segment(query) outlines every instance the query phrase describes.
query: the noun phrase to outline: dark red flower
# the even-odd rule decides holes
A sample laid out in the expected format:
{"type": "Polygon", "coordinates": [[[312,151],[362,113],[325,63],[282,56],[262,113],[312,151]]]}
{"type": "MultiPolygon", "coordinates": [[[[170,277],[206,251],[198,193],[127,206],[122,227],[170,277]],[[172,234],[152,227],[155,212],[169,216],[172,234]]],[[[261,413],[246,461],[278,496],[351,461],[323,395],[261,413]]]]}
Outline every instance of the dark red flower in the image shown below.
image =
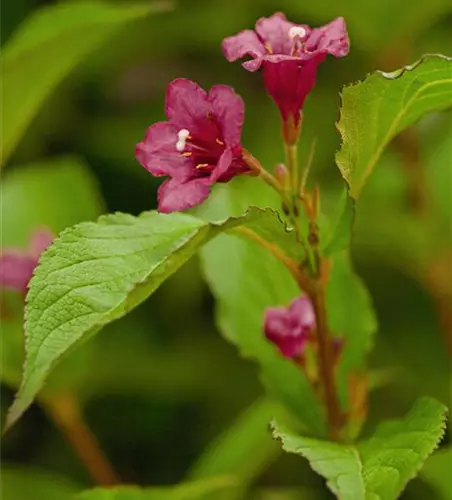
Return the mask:
{"type": "Polygon", "coordinates": [[[315,325],[315,314],[310,301],[306,296],[296,298],[288,307],[280,307],[268,308],[265,313],[264,324],[264,329],[267,339],[277,346],[284,357],[289,358],[295,358],[302,354],[305,346],[309,338],[309,332],[315,325]]]}
{"type": "Polygon", "coordinates": [[[136,148],[136,159],[153,175],[171,177],[160,186],[158,194],[158,208],[160,212],[182,211],[199,204],[208,197],[212,185],[218,182],[226,182],[236,175],[249,172],[242,159],[241,134],[244,118],[244,105],[242,99],[230,87],[223,85],[213,86],[208,93],[198,86],[195,82],[181,78],[173,81],[168,85],[165,108],[168,121],[155,123],[148,128],[144,141],[140,142],[136,148]]]}
{"type": "Polygon", "coordinates": [[[46,228],[40,228],[32,233],[29,246],[27,250],[15,249],[3,249],[0,255],[0,287],[6,288],[25,293],[34,270],[38,263],[39,258],[42,252],[50,245],[54,238],[53,232],[46,228]]]}
{"type": "Polygon", "coordinates": [[[301,111],[306,97],[315,85],[317,68],[329,53],[336,57],[343,57],[349,53],[349,41],[344,18],[338,18],[326,25],[319,28],[311,28],[306,25],[298,25],[288,21],[283,13],[277,13],[268,18],[261,18],[256,22],[255,31],[247,30],[241,32],[234,36],[224,39],[222,46],[224,54],[229,61],[234,61],[247,55],[253,58],[241,64],[249,71],[257,71],[262,65],[265,87],[279,107],[284,122],[292,120],[295,126],[298,127],[301,111]]]}

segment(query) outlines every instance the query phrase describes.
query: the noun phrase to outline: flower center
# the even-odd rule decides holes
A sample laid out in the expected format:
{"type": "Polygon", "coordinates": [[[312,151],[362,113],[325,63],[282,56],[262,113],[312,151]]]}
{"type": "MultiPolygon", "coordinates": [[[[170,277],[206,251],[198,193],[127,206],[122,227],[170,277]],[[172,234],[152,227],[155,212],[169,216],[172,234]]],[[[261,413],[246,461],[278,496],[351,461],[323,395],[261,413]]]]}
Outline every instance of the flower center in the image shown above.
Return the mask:
{"type": "Polygon", "coordinates": [[[192,158],[196,169],[204,169],[215,166],[219,158],[224,151],[224,142],[215,135],[203,137],[195,137],[186,129],[181,129],[177,134],[176,150],[180,152],[181,156],[188,158],[192,158]]]}
{"type": "Polygon", "coordinates": [[[304,27],[298,26],[294,26],[289,29],[288,34],[289,38],[292,40],[292,44],[291,55],[294,56],[305,50],[304,43],[302,40],[306,37],[307,32],[304,27]]]}

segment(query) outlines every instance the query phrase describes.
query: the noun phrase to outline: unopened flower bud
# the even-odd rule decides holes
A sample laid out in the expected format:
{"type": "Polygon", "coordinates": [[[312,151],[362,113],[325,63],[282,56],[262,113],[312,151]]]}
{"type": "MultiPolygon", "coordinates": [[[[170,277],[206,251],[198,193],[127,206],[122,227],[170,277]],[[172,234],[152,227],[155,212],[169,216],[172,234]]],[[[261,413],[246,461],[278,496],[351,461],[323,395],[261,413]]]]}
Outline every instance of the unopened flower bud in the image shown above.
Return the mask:
{"type": "Polygon", "coordinates": [[[278,307],[268,308],[265,313],[264,326],[265,335],[268,340],[277,346],[283,356],[287,358],[295,358],[300,356],[303,352],[309,337],[309,332],[315,325],[315,314],[310,301],[306,296],[296,298],[288,307],[278,307]]]}
{"type": "Polygon", "coordinates": [[[275,177],[284,189],[288,188],[290,184],[290,176],[289,172],[287,168],[283,163],[280,163],[275,166],[274,173],[275,177]]]}

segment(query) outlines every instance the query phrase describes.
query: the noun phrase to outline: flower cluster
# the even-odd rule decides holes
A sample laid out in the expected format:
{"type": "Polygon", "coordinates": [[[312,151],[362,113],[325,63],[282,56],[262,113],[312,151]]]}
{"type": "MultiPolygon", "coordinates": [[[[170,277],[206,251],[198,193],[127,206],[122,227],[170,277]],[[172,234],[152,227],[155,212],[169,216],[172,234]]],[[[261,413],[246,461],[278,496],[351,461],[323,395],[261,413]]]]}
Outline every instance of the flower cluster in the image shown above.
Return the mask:
{"type": "MultiPolygon", "coordinates": [[[[214,184],[227,182],[237,175],[258,174],[281,194],[284,207],[286,203],[285,193],[291,189],[294,201],[299,195],[300,184],[293,158],[288,166],[278,163],[273,176],[265,171],[254,157],[242,147],[241,138],[244,119],[244,104],[242,99],[232,88],[225,85],[215,85],[207,92],[196,83],[180,77],[168,84],[165,105],[166,121],[155,123],[148,128],[144,140],[136,145],[136,157],[140,164],[154,176],[167,178],[160,186],[158,192],[158,211],[165,213],[184,210],[197,206],[207,198],[214,184]]],[[[241,65],[251,73],[262,69],[264,86],[278,107],[281,115],[283,136],[287,151],[295,148],[300,132],[303,106],[306,98],[315,85],[318,66],[329,55],[344,57],[349,51],[348,35],[343,18],[338,18],[318,29],[288,21],[282,12],[257,21],[254,30],[245,30],[224,39],[222,45],[223,53],[228,61],[234,61],[247,56],[251,57],[241,65]]],[[[302,360],[306,345],[313,338],[315,344],[316,318],[309,298],[302,296],[294,300],[289,307],[275,307],[267,309],[264,320],[264,329],[267,339],[276,345],[284,357],[296,360],[302,360]]],[[[291,207],[292,213],[298,213],[298,207],[291,207]]]]}
{"type": "Polygon", "coordinates": [[[29,245],[26,250],[18,249],[4,249],[0,255],[0,286],[3,288],[17,291],[23,294],[27,292],[28,284],[38,263],[39,258],[42,252],[50,245],[54,238],[53,232],[46,228],[38,228],[31,235],[29,245]]]}
{"type": "MultiPolygon", "coordinates": [[[[155,176],[170,177],[160,187],[158,193],[158,207],[160,212],[166,213],[185,210],[200,204],[208,197],[212,186],[218,182],[227,182],[237,175],[249,173],[250,169],[242,153],[241,136],[244,119],[244,103],[230,86],[216,85],[206,92],[193,81],[181,78],[175,80],[168,85],[165,106],[167,121],[153,124],[148,128],[145,139],[136,146],[136,157],[140,164],[155,176]]],[[[284,139],[287,144],[294,144],[299,136],[300,115],[305,99],[314,86],[318,67],[328,54],[341,58],[349,52],[349,42],[344,20],[339,18],[320,28],[314,28],[289,22],[281,12],[270,17],[257,20],[255,31],[246,30],[225,39],[222,46],[225,57],[231,62],[248,55],[252,59],[243,63],[244,68],[253,72],[262,68],[265,87],[278,106],[283,120],[284,139]]]]}

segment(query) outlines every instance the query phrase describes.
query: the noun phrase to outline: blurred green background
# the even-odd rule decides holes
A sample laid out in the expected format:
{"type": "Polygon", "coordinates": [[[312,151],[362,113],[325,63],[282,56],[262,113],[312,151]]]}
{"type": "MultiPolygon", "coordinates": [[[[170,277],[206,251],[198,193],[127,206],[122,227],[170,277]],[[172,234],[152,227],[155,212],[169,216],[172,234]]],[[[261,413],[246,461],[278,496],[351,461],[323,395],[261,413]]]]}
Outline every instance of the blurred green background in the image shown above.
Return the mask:
{"type": "MultiPolygon", "coordinates": [[[[305,159],[313,137],[318,139],[312,174],[321,185],[323,207],[327,213],[342,184],[333,160],[340,143],[334,122],[338,119],[341,87],[377,69],[390,71],[417,60],[424,52],[451,55],[452,5],[450,0],[365,0],[267,1],[180,0],[155,13],[119,27],[101,45],[87,52],[44,102],[4,166],[2,186],[2,246],[25,246],[31,228],[45,224],[57,231],[82,220],[93,220],[102,212],[121,211],[137,214],[155,207],[157,183],[134,159],[134,147],[152,122],[164,119],[163,104],[166,83],[182,75],[208,87],[218,82],[231,85],[243,96],[247,107],[243,144],[270,169],[283,158],[277,110],[263,89],[260,77],[224,60],[219,46],[223,37],[252,26],[257,18],[282,9],[292,21],[319,26],[342,14],[348,23],[352,53],[343,60],[330,59],[320,67],[317,85],[306,104],[300,157],[305,159]]],[[[185,477],[211,441],[232,425],[245,409],[263,394],[255,364],[240,358],[214,327],[214,302],[201,276],[197,260],[192,260],[134,312],[108,327],[68,357],[50,377],[48,393],[69,389],[79,396],[86,421],[124,482],[144,485],[178,483],[185,477]]],[[[379,334],[370,360],[377,387],[372,394],[368,430],[382,417],[402,415],[418,395],[430,395],[448,403],[450,398],[450,353],[452,334],[452,246],[450,196],[452,189],[452,114],[448,112],[427,118],[391,146],[377,168],[359,205],[354,247],[355,264],[373,296],[380,323],[379,334]]],[[[2,441],[5,500],[61,498],[51,488],[89,488],[93,482],[42,406],[35,404],[2,441]],[[57,475],[59,479],[47,479],[42,471],[57,475]],[[25,478],[31,490],[23,491],[25,478]]],[[[253,486],[248,498],[330,498],[304,461],[294,456],[282,456],[274,447],[259,466],[260,443],[252,454],[241,439],[234,453],[244,454],[253,486]],[[296,492],[275,492],[274,488],[295,488],[296,492]]],[[[2,368],[1,409],[3,418],[20,378],[22,352],[21,305],[16,296],[6,294],[2,309],[2,368]]],[[[3,0],[1,8],[1,45],[6,48],[25,19],[47,4],[65,3],[33,0],[3,0]]],[[[83,28],[73,37],[63,38],[40,54],[43,74],[52,63],[53,50],[68,51],[85,37],[83,28]]],[[[422,477],[411,484],[403,498],[442,498],[433,483],[422,477]]],[[[21,92],[25,100],[34,79],[21,79],[21,92]]],[[[4,104],[11,98],[6,91],[1,95],[4,104]]]]}

